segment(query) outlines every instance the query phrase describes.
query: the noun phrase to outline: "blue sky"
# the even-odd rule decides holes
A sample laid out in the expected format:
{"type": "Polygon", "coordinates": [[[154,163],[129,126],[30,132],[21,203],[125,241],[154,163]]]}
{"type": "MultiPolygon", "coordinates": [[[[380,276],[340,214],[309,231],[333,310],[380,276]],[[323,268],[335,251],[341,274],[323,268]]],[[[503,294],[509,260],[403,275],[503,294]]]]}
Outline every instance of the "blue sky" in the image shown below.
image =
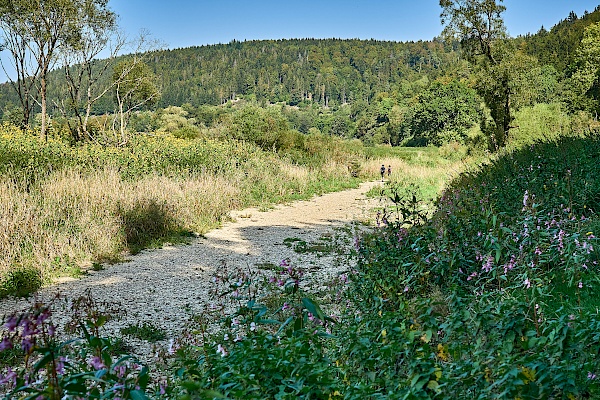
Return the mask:
{"type": "MultiPolygon", "coordinates": [[[[241,40],[299,38],[352,38],[403,41],[429,40],[441,33],[439,0],[302,0],[298,1],[268,0],[110,0],[109,5],[120,17],[120,27],[133,37],[142,29],[148,30],[154,39],[164,42],[168,48],[177,48],[208,44],[227,43],[234,39],[241,40]]],[[[541,26],[550,28],[573,11],[580,17],[585,10],[591,12],[600,4],[600,0],[506,0],[502,3],[508,8],[503,16],[510,35],[515,36],[537,32],[541,26]]]]}

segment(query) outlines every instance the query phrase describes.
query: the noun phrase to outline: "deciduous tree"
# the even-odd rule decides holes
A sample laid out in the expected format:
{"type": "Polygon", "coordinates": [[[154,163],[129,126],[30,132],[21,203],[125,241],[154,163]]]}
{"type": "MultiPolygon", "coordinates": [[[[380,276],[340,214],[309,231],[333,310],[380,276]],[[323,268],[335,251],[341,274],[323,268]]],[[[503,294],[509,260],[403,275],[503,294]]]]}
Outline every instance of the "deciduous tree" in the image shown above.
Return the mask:
{"type": "Polygon", "coordinates": [[[158,100],[160,93],[157,83],[156,77],[145,62],[138,55],[134,55],[129,59],[125,60],[116,65],[113,71],[113,77],[115,100],[118,108],[116,113],[119,125],[119,130],[122,145],[127,142],[126,128],[131,112],[140,108],[154,104],[158,100]]]}
{"type": "Polygon", "coordinates": [[[503,20],[501,14],[507,9],[500,4],[503,0],[450,0],[439,0],[442,8],[441,21],[445,26],[444,35],[449,41],[458,40],[467,58],[478,71],[481,76],[493,79],[496,83],[493,88],[485,87],[485,92],[481,94],[490,110],[495,124],[494,130],[490,136],[491,146],[496,149],[504,146],[512,120],[511,111],[511,70],[502,62],[513,55],[503,41],[507,36],[503,20]]]}
{"type": "Polygon", "coordinates": [[[56,64],[59,52],[66,49],[71,44],[81,40],[86,31],[100,29],[105,21],[114,19],[114,14],[108,10],[108,0],[0,0],[0,25],[4,38],[4,46],[9,49],[17,72],[17,81],[12,83],[19,92],[24,110],[24,124],[27,124],[32,107],[28,102],[32,99],[36,99],[39,92],[39,104],[41,108],[41,134],[45,136],[47,128],[47,78],[50,71],[56,64]],[[32,82],[37,86],[37,91],[33,89],[32,82]]]}

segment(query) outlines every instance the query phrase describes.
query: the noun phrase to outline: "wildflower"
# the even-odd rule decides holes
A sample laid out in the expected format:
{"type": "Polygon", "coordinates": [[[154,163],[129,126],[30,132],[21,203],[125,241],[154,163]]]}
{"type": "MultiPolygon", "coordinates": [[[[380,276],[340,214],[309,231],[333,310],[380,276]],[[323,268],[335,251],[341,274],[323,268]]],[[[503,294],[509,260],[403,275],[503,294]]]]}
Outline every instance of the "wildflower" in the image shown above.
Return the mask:
{"type": "Polygon", "coordinates": [[[289,260],[285,259],[283,259],[282,261],[281,259],[280,266],[283,267],[288,267],[289,265],[289,260]]]}
{"type": "Polygon", "coordinates": [[[124,377],[126,373],[126,369],[127,369],[125,365],[121,364],[121,365],[116,366],[115,365],[114,370],[118,378],[122,378],[124,377]]]}
{"type": "Polygon", "coordinates": [[[581,289],[583,287],[583,283],[581,282],[579,282],[578,287],[581,289]]]}
{"type": "Polygon", "coordinates": [[[221,355],[221,357],[225,357],[228,354],[225,348],[220,344],[218,344],[217,353],[220,353],[221,355]]]}
{"type": "Polygon", "coordinates": [[[9,366],[5,375],[0,374],[0,385],[11,384],[12,386],[16,385],[17,375],[9,366]]]}
{"type": "Polygon", "coordinates": [[[56,372],[58,375],[62,375],[65,373],[64,368],[64,364],[66,360],[66,358],[64,357],[60,357],[57,362],[56,365],[56,372]]]}
{"type": "Polygon", "coordinates": [[[493,261],[493,257],[491,255],[489,256],[488,256],[485,263],[482,267],[482,271],[483,270],[486,272],[490,272],[492,268],[493,261]]]}
{"type": "Polygon", "coordinates": [[[587,374],[588,379],[592,380],[596,379],[597,376],[595,376],[597,375],[591,372],[588,372],[588,376],[587,374]]]}
{"type": "Polygon", "coordinates": [[[5,326],[8,330],[10,332],[14,332],[18,324],[18,320],[16,316],[14,315],[12,315],[5,324],[5,326]]]}
{"type": "Polygon", "coordinates": [[[8,337],[4,337],[2,341],[1,343],[0,341],[0,351],[7,350],[5,349],[10,349],[13,347],[12,343],[9,339],[8,337]]]}
{"type": "Polygon", "coordinates": [[[525,287],[529,289],[531,287],[531,283],[527,277],[524,282],[525,287]]]}
{"type": "Polygon", "coordinates": [[[96,356],[94,356],[89,363],[94,369],[99,370],[104,369],[105,367],[100,357],[96,356]]]}
{"type": "Polygon", "coordinates": [[[29,337],[25,337],[27,338],[24,338],[21,344],[22,350],[27,353],[29,353],[31,349],[32,349],[35,343],[35,339],[29,337]]]}
{"type": "Polygon", "coordinates": [[[256,331],[256,323],[254,322],[253,321],[250,325],[250,330],[252,331],[256,331]]]}

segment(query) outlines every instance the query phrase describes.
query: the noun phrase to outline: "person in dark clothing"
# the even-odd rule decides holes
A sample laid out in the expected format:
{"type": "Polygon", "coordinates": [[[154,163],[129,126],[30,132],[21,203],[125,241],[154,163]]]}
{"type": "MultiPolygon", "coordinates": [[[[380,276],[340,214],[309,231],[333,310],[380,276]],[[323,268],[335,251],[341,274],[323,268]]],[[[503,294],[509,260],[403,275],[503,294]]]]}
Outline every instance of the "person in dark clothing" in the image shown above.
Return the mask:
{"type": "Polygon", "coordinates": [[[387,175],[389,179],[390,178],[392,170],[391,167],[391,165],[388,165],[387,171],[387,175]]]}
{"type": "Polygon", "coordinates": [[[381,176],[382,182],[383,182],[386,170],[385,166],[383,163],[380,170],[381,176]]]}

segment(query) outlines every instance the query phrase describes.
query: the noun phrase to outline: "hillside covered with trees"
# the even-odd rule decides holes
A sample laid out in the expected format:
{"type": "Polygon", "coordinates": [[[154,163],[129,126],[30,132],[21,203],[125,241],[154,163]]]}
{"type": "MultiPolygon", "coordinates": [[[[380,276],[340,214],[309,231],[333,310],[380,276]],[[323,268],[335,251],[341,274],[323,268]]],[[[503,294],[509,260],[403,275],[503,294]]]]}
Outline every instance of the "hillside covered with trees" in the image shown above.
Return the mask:
{"type": "MultiPolygon", "coordinates": [[[[504,41],[502,46],[496,48],[495,65],[482,63],[481,59],[469,58],[469,46],[459,47],[460,39],[451,36],[416,42],[387,42],[371,40],[311,39],[248,41],[169,50],[155,50],[147,41],[135,48],[138,52],[105,60],[89,59],[85,67],[91,76],[81,78],[82,64],[73,63],[48,73],[48,111],[58,129],[76,132],[71,135],[75,141],[98,136],[94,132],[112,129],[123,139],[127,130],[140,132],[183,130],[180,134],[195,136],[204,128],[230,124],[236,117],[255,114],[268,105],[280,104],[280,112],[268,111],[280,121],[286,121],[289,129],[305,134],[311,130],[347,138],[358,138],[369,144],[438,145],[453,141],[492,149],[502,147],[514,124],[514,114],[540,104],[556,104],[567,114],[584,112],[593,119],[599,109],[598,80],[594,75],[596,49],[582,50],[582,41],[587,33],[592,44],[597,34],[590,28],[600,20],[600,9],[579,17],[573,13],[549,30],[542,28],[537,33],[504,41]],[[94,84],[94,101],[85,100],[84,87],[94,84]],[[116,83],[128,74],[131,81],[117,90],[116,83]],[[503,88],[493,83],[498,75],[504,75],[503,88]],[[131,96],[125,101],[118,101],[125,93],[128,84],[131,96]],[[256,110],[239,111],[247,105],[256,110]],[[79,84],[73,82],[79,72],[79,84]]],[[[6,83],[0,87],[0,108],[3,120],[23,124],[23,111],[13,85],[6,83]]],[[[28,123],[35,125],[40,106],[29,103],[28,123]]]]}

